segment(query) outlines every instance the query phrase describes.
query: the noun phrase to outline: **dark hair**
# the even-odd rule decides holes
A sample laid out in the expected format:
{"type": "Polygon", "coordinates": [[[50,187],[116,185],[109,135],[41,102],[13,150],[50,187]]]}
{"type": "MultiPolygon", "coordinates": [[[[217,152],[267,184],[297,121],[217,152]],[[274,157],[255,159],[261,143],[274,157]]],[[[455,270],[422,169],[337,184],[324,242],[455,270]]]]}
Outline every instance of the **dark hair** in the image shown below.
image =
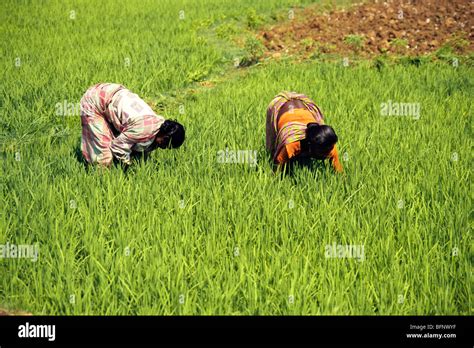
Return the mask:
{"type": "Polygon", "coordinates": [[[317,123],[308,123],[306,131],[306,139],[308,148],[310,152],[319,157],[323,158],[327,156],[337,142],[338,138],[333,128],[327,125],[320,125],[317,123]]]}
{"type": "Polygon", "coordinates": [[[170,140],[168,140],[172,148],[176,148],[180,147],[183,143],[185,139],[185,129],[181,124],[174,120],[165,120],[163,124],[161,125],[160,129],[160,133],[161,133],[170,140]]]}

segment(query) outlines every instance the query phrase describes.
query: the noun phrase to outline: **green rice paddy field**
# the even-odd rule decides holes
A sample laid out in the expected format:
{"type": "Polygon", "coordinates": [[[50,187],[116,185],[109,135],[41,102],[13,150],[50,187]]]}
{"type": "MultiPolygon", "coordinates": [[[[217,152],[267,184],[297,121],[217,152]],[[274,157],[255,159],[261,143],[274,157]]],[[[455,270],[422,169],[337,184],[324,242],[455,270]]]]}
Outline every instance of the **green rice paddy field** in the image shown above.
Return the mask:
{"type": "Polygon", "coordinates": [[[309,5],[309,1],[286,0],[30,1],[9,1],[0,4],[0,116],[1,174],[0,245],[34,245],[39,249],[38,259],[0,257],[0,308],[25,310],[37,314],[129,314],[268,315],[289,314],[340,315],[470,315],[472,306],[472,188],[471,181],[473,69],[462,61],[457,67],[445,61],[424,61],[420,64],[389,64],[377,70],[372,61],[356,60],[346,66],[337,59],[296,59],[264,60],[250,67],[233,67],[253,50],[226,35],[248,35],[254,27],[279,20],[290,9],[309,5]],[[85,167],[80,158],[80,118],[78,112],[58,113],[58,105],[76,105],[87,88],[97,82],[119,82],[140,95],[167,118],[176,118],[186,126],[187,140],[179,150],[156,151],[147,162],[140,158],[126,173],[118,166],[105,171],[85,167]],[[337,133],[345,174],[335,175],[327,163],[297,167],[290,175],[276,176],[264,148],[266,106],[280,90],[295,90],[314,98],[337,133]],[[217,153],[229,151],[257,151],[257,165],[221,162],[217,153]],[[410,103],[418,108],[418,114],[382,115],[382,104],[410,103]],[[328,254],[327,245],[357,250],[357,254],[328,254]]]}

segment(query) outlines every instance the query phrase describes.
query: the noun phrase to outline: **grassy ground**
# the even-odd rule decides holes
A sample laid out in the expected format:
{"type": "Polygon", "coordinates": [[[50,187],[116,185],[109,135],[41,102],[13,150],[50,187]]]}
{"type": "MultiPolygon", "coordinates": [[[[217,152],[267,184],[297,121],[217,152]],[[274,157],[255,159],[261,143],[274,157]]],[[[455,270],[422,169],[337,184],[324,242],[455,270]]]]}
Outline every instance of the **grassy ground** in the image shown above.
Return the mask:
{"type": "Polygon", "coordinates": [[[288,60],[265,64],[194,93],[176,94],[191,83],[221,70],[234,59],[202,33],[228,18],[246,24],[255,14],[245,12],[250,4],[267,15],[287,10],[295,1],[163,1],[159,10],[150,2],[104,2],[107,17],[94,12],[99,2],[57,2],[43,6],[27,2],[2,3],[1,24],[2,81],[0,92],[2,136],[0,243],[39,244],[38,262],[22,259],[0,259],[0,303],[9,308],[19,308],[42,314],[469,314],[471,309],[470,256],[470,171],[472,139],[471,108],[473,68],[436,63],[390,66],[376,70],[369,62],[356,65],[314,61],[296,64],[288,60]],[[88,85],[101,81],[119,82],[162,106],[166,117],[176,117],[186,125],[188,139],[181,150],[155,152],[149,161],[139,161],[126,173],[116,167],[108,171],[86,170],[77,157],[80,134],[79,116],[55,116],[55,103],[77,102],[88,85]],[[299,168],[284,178],[273,175],[264,147],[264,110],[273,96],[282,89],[302,91],[315,99],[339,135],[345,175],[336,177],[326,165],[299,168]],[[258,165],[218,163],[219,150],[258,150],[258,165]],[[381,104],[390,101],[420,103],[420,116],[381,116],[381,104]],[[325,246],[333,244],[363,246],[364,258],[326,258],[325,246]],[[70,11],[76,9],[76,19],[69,20],[70,11]],[[15,57],[21,57],[21,66],[15,66],[15,57]],[[183,9],[185,20],[178,19],[183,9]]]}

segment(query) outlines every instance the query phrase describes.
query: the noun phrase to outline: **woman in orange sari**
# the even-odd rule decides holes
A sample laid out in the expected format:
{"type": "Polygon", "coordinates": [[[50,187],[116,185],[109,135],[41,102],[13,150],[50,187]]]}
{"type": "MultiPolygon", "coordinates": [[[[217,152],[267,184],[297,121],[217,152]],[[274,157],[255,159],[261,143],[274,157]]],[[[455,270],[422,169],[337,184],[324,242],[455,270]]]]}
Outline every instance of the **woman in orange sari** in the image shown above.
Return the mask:
{"type": "Polygon", "coordinates": [[[299,158],[312,158],[321,160],[329,159],[335,171],[339,173],[343,171],[341,163],[339,161],[336,145],[338,139],[332,127],[324,124],[324,117],[317,105],[311,99],[304,95],[291,92],[281,92],[272,101],[267,109],[266,130],[266,148],[271,154],[274,162],[280,168],[291,160],[299,158]]]}

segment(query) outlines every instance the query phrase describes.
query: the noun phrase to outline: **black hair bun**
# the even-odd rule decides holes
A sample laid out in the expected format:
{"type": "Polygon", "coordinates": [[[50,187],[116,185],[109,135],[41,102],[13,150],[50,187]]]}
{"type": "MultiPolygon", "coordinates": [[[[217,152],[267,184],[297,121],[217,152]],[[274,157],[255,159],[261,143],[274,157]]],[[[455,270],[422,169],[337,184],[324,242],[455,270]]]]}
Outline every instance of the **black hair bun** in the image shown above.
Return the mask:
{"type": "Polygon", "coordinates": [[[306,136],[309,144],[323,148],[329,148],[333,146],[338,140],[337,136],[333,128],[327,125],[320,125],[316,123],[312,123],[307,125],[306,136]]]}
{"type": "Polygon", "coordinates": [[[175,120],[165,120],[163,124],[162,124],[160,128],[160,132],[166,137],[170,139],[170,141],[171,147],[176,148],[180,146],[184,142],[185,138],[185,130],[183,126],[175,120]]]}
{"type": "Polygon", "coordinates": [[[319,132],[320,126],[318,123],[310,123],[307,125],[306,136],[309,139],[315,138],[314,137],[319,132]]]}

